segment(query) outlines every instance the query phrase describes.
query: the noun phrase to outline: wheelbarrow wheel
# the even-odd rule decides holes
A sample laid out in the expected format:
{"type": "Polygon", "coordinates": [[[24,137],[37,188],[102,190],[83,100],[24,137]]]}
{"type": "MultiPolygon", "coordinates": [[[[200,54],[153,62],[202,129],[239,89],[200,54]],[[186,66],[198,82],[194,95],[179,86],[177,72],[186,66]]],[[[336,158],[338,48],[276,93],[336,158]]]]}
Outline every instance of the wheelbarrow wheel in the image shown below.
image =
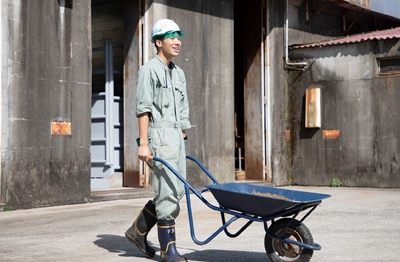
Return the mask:
{"type": "MultiPolygon", "coordinates": [[[[286,261],[305,262],[310,261],[313,254],[313,250],[304,248],[293,244],[287,243],[271,237],[266,233],[265,240],[265,248],[268,256],[272,262],[279,262],[286,261]]],[[[289,226],[286,230],[282,237],[282,238],[286,238],[306,244],[313,245],[313,240],[312,235],[308,228],[297,220],[294,220],[289,226]]],[[[285,228],[289,223],[291,219],[286,218],[277,221],[272,224],[269,228],[269,232],[274,235],[279,235],[285,228]]]]}

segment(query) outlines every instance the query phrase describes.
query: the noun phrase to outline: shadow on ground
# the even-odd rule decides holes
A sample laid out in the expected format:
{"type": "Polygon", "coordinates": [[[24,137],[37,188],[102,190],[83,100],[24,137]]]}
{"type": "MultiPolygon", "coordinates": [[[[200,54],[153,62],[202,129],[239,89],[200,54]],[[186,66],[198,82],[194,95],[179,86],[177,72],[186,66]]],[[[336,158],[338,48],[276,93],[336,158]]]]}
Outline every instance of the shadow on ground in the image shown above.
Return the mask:
{"type": "MultiPolygon", "coordinates": [[[[207,249],[199,251],[194,249],[191,253],[189,248],[187,249],[184,256],[190,261],[196,261],[219,262],[223,261],[236,262],[250,261],[255,262],[266,262],[270,261],[266,253],[264,252],[250,252],[240,251],[207,249]]],[[[160,261],[159,253],[160,249],[154,243],[149,242],[149,244],[155,248],[156,252],[155,257],[151,258],[142,253],[139,249],[127,240],[124,236],[114,235],[97,235],[98,239],[93,243],[96,245],[113,253],[119,253],[119,256],[130,257],[136,257],[147,258],[152,261],[160,261]]],[[[179,250],[184,250],[184,248],[178,247],[179,250]]]]}
{"type": "Polygon", "coordinates": [[[191,253],[186,253],[185,256],[189,261],[195,260],[195,261],[218,262],[224,261],[235,262],[251,261],[254,262],[269,262],[270,260],[265,252],[249,252],[241,251],[223,250],[207,249],[209,250],[195,251],[191,253]]]}
{"type": "MultiPolygon", "coordinates": [[[[96,245],[113,253],[119,253],[119,256],[148,258],[151,260],[159,261],[159,257],[155,256],[154,258],[150,258],[137,248],[134,244],[130,243],[124,236],[116,235],[108,235],[97,235],[98,239],[93,243],[96,245]]],[[[160,252],[158,247],[149,241],[149,244],[155,248],[156,252],[160,252]]]]}

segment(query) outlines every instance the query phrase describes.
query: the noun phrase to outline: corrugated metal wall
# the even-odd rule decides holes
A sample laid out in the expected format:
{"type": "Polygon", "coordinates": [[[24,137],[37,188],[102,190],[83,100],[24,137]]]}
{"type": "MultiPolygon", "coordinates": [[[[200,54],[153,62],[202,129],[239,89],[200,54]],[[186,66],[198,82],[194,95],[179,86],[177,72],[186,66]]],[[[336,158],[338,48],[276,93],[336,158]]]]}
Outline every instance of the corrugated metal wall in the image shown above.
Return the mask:
{"type": "Polygon", "coordinates": [[[400,18],[400,1],[394,0],[344,0],[344,1],[368,8],[369,9],[376,12],[391,16],[398,18],[400,18]]]}
{"type": "Polygon", "coordinates": [[[398,18],[400,18],[400,1],[392,0],[370,0],[370,8],[374,11],[382,13],[388,15],[398,18]]]}

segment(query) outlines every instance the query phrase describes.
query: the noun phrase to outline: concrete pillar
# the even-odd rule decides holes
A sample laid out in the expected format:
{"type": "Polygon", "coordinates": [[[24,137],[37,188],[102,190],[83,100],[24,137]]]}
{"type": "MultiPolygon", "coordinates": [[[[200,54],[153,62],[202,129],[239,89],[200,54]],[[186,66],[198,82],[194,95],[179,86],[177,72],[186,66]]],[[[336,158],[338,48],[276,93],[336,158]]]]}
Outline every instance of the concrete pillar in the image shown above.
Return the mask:
{"type": "MultiPolygon", "coordinates": [[[[3,8],[7,6],[8,10],[1,10],[4,25],[2,33],[9,32],[8,38],[3,43],[8,45],[6,57],[2,61],[7,61],[7,65],[3,65],[2,99],[1,152],[2,200],[12,208],[27,208],[52,205],[88,202],[90,194],[90,118],[91,84],[91,50],[90,1],[80,0],[69,1],[74,5],[68,6],[65,1],[46,1],[11,0],[2,2],[3,8]],[[67,127],[60,132],[55,132],[54,127],[67,127]]],[[[2,50],[6,50],[4,45],[2,50]]]]}

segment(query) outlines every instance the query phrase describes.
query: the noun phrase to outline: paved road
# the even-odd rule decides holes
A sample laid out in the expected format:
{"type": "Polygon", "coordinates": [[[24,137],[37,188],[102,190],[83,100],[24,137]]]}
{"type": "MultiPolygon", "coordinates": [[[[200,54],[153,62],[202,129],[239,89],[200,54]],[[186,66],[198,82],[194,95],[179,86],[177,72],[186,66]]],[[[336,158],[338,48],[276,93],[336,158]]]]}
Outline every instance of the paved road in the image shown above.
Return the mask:
{"type": "MultiPolygon", "coordinates": [[[[159,253],[153,258],[146,258],[124,238],[124,233],[136,215],[148,199],[134,199],[130,200],[119,200],[77,205],[63,206],[4,212],[0,212],[0,261],[69,261],[159,261],[159,253]]],[[[311,261],[363,261],[399,261],[400,237],[400,189],[333,188],[323,187],[284,187],[289,189],[331,194],[332,198],[326,200],[306,219],[305,223],[312,233],[315,241],[322,246],[322,250],[315,252],[311,261]]],[[[254,223],[238,238],[230,239],[223,232],[207,245],[201,246],[194,244],[190,237],[186,205],[184,200],[181,215],[177,220],[177,244],[179,252],[191,261],[200,261],[217,262],[222,261],[237,262],[250,261],[254,262],[269,261],[264,249],[264,230],[262,224],[254,223]]],[[[220,226],[220,214],[204,206],[192,194],[191,198],[194,210],[196,232],[198,239],[203,240],[220,226]]],[[[149,233],[149,239],[159,252],[156,230],[149,233]]],[[[206,198],[213,202],[210,193],[205,193],[206,198]]]]}

